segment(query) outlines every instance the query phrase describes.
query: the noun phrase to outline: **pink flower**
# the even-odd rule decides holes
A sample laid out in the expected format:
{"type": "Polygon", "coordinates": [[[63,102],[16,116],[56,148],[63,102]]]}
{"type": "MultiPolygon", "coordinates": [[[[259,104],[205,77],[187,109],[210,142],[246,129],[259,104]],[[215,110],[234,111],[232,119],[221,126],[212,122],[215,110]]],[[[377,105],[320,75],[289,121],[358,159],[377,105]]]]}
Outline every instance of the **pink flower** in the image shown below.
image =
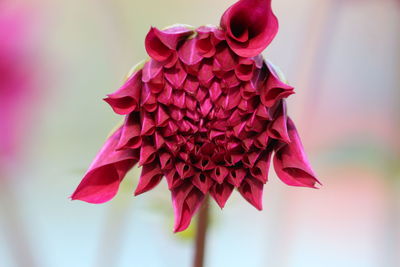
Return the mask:
{"type": "Polygon", "coordinates": [[[262,194],[264,185],[268,180],[268,172],[272,157],[276,172],[281,180],[289,185],[310,187],[314,188],[318,182],[306,158],[294,124],[287,116],[285,98],[294,93],[293,88],[282,81],[272,66],[258,54],[269,44],[276,32],[277,22],[270,9],[270,1],[242,0],[227,10],[222,19],[222,28],[205,26],[192,30],[181,26],[177,26],[163,30],[151,28],[146,38],[146,49],[151,58],[131,75],[123,86],[105,99],[117,114],[126,115],[124,124],[110,137],[92,164],[72,198],[94,203],[102,203],[110,200],[117,193],[119,184],[128,170],[138,163],[143,169],[134,195],[138,195],[153,189],[165,177],[171,192],[175,215],[175,232],[185,230],[207,194],[211,195],[222,209],[235,188],[250,203],[258,209],[262,210],[262,194]],[[242,22],[246,26],[240,34],[236,27],[242,22]]]}
{"type": "Polygon", "coordinates": [[[9,161],[15,156],[21,142],[20,138],[26,129],[28,105],[30,108],[30,103],[34,102],[32,98],[34,86],[33,77],[27,57],[28,51],[27,45],[29,33],[28,34],[29,23],[26,18],[25,13],[9,8],[5,2],[0,5],[0,161],[0,165],[4,165],[0,169],[8,165],[9,161]]]}

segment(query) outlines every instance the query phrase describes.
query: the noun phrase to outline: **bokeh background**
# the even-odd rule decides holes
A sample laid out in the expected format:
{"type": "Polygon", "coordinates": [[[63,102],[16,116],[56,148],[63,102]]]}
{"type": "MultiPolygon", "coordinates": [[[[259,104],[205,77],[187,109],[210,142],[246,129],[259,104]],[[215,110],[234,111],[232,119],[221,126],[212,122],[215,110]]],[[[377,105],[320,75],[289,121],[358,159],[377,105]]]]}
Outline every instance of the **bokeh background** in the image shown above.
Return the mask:
{"type": "MultiPolygon", "coordinates": [[[[296,122],[312,164],[323,184],[320,190],[293,188],[283,185],[270,170],[270,181],[265,188],[264,211],[258,212],[235,192],[223,211],[212,204],[212,218],[206,253],[206,266],[293,267],[398,267],[400,263],[400,2],[395,0],[274,0],[273,8],[280,21],[280,31],[275,40],[264,52],[265,57],[281,68],[297,93],[289,98],[289,113],[296,122]]],[[[132,193],[140,171],[134,169],[125,180],[117,197],[107,204],[97,205],[70,201],[68,197],[72,193],[111,129],[121,120],[101,99],[119,87],[130,68],[145,57],[144,38],[151,25],[161,27],[177,23],[184,23],[196,26],[218,23],[223,11],[236,1],[147,0],[143,1],[115,0],[15,0],[3,2],[0,7],[4,12],[23,14],[28,32],[21,41],[28,46],[27,64],[36,76],[35,93],[29,97],[29,110],[19,118],[25,125],[18,143],[19,154],[12,163],[3,164],[4,168],[0,191],[0,266],[81,267],[185,267],[191,264],[193,252],[193,228],[177,236],[172,233],[173,220],[169,193],[164,182],[153,192],[135,198],[132,193]]],[[[9,126],[2,124],[2,131],[7,131],[9,126]]]]}

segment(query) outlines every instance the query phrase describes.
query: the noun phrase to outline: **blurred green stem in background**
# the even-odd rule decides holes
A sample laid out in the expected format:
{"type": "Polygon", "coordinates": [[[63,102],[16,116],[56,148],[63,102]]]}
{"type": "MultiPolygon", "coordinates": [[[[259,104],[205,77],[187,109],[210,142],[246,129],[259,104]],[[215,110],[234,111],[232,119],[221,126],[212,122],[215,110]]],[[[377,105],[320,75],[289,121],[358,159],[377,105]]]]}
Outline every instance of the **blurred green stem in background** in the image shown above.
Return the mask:
{"type": "Polygon", "coordinates": [[[209,218],[209,196],[207,195],[200,209],[198,216],[197,230],[196,232],[195,247],[194,256],[193,267],[203,267],[204,265],[205,254],[206,244],[206,238],[208,226],[209,218]]]}
{"type": "Polygon", "coordinates": [[[37,263],[37,259],[31,245],[32,243],[27,233],[35,231],[32,229],[26,229],[24,222],[22,211],[19,204],[19,198],[14,194],[19,191],[12,187],[12,181],[0,175],[0,215],[2,213],[1,222],[7,246],[12,254],[12,258],[14,261],[15,266],[26,267],[37,267],[41,266],[37,263]]]}

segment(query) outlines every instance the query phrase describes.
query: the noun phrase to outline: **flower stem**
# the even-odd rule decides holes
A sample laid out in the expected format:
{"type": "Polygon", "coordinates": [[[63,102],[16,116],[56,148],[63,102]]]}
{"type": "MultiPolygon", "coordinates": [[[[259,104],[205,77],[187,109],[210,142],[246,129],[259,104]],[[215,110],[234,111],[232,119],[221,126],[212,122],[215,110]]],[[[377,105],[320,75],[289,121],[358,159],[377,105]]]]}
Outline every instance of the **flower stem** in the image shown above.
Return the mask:
{"type": "Polygon", "coordinates": [[[205,252],[206,238],[208,225],[209,209],[209,198],[207,195],[200,209],[198,217],[197,229],[196,233],[195,246],[195,254],[194,258],[193,267],[203,267],[204,265],[205,252]]]}

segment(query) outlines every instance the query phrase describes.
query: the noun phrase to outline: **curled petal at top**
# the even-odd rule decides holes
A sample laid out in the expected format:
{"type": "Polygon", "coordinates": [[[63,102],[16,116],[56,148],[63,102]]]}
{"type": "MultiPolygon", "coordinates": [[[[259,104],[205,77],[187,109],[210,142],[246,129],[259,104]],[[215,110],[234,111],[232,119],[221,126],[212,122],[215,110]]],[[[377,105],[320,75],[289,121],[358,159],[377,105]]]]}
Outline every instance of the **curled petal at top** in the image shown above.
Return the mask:
{"type": "Polygon", "coordinates": [[[141,79],[142,75],[142,70],[140,70],[131,75],[125,83],[120,89],[113,93],[108,95],[108,97],[104,99],[112,108],[114,112],[121,115],[125,115],[131,113],[139,108],[140,94],[141,96],[142,83],[141,79]]]}
{"type": "Polygon", "coordinates": [[[155,60],[163,62],[169,60],[174,54],[179,42],[183,39],[193,34],[193,31],[185,27],[181,26],[173,27],[164,30],[160,30],[154,27],[151,28],[146,37],[145,42],[145,47],[148,54],[155,60]]]}
{"type": "Polygon", "coordinates": [[[240,56],[245,57],[252,57],[258,55],[268,46],[275,36],[278,30],[278,21],[271,9],[271,0],[239,0],[239,1],[226,10],[221,19],[221,26],[226,32],[226,40],[233,51],[240,56]]]}
{"type": "Polygon", "coordinates": [[[123,150],[116,150],[122,133],[122,126],[109,138],[90,166],[88,171],[79,185],[71,197],[72,200],[80,200],[91,203],[97,204],[106,202],[112,199],[118,191],[119,185],[126,174],[138,161],[138,150],[129,149],[123,150]]]}
{"type": "Polygon", "coordinates": [[[316,188],[316,184],[320,184],[315,175],[305,154],[301,141],[294,124],[292,120],[289,117],[287,120],[287,127],[290,140],[290,143],[281,145],[276,148],[274,159],[274,168],[279,178],[285,183],[292,186],[296,186],[316,188]]]}

